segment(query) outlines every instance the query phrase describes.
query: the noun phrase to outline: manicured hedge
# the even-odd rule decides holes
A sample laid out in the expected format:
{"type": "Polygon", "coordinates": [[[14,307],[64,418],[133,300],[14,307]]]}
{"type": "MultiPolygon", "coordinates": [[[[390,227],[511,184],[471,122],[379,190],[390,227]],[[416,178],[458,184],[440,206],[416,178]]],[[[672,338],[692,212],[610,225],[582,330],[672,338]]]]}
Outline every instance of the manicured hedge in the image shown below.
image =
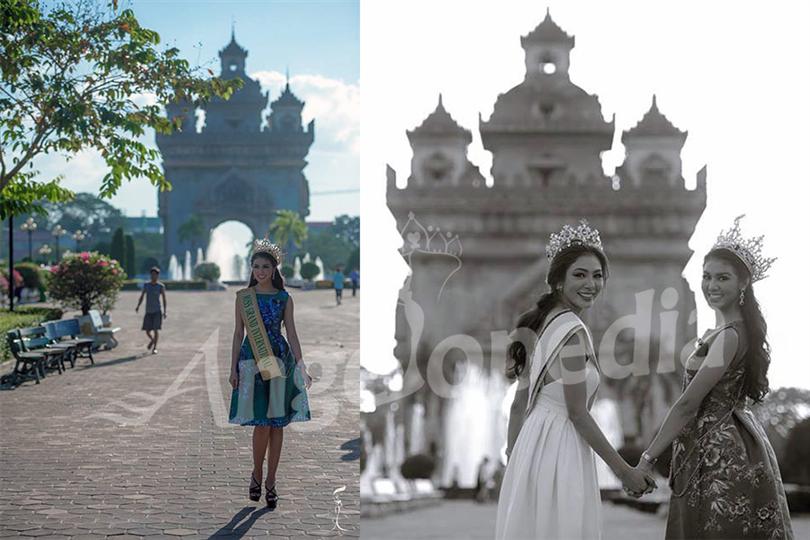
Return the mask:
{"type": "MultiPolygon", "coordinates": [[[[166,287],[166,291],[198,290],[207,290],[207,284],[204,280],[184,281],[161,281],[166,287]]],[[[122,290],[129,291],[137,291],[141,290],[143,281],[137,280],[129,280],[124,282],[122,290]]]]}
{"type": "Polygon", "coordinates": [[[16,328],[21,328],[35,326],[46,321],[62,319],[63,311],[58,308],[53,308],[26,306],[20,306],[13,312],[4,311],[0,312],[0,361],[4,361],[11,358],[11,353],[8,347],[6,339],[6,333],[16,328]]]}

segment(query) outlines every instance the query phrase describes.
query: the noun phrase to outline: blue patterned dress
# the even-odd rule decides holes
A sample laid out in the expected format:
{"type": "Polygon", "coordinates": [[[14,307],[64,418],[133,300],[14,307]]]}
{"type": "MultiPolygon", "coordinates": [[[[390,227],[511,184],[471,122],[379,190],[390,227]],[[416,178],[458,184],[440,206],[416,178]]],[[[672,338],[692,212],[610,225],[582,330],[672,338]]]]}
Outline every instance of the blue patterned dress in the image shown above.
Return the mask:
{"type": "Polygon", "coordinates": [[[256,293],[260,313],[274,353],[282,361],[285,376],[264,381],[258,371],[247,336],[243,339],[237,369],[239,380],[238,387],[232,393],[229,419],[229,423],[244,425],[282,427],[286,426],[291,422],[311,420],[311,416],[302,372],[297,366],[288,344],[281,332],[284,310],[289,296],[286,291],[282,290],[274,293],[256,293]]]}

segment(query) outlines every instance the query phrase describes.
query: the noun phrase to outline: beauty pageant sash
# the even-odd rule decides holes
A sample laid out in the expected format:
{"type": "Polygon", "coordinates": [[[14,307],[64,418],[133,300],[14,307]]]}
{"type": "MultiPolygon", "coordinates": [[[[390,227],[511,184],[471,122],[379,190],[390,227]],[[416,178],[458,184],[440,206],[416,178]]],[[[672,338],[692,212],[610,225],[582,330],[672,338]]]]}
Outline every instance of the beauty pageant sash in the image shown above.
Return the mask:
{"type": "Polygon", "coordinates": [[[252,287],[238,291],[237,297],[247,335],[261,378],[266,381],[276,377],[284,377],[283,372],[279,364],[280,360],[274,355],[259,309],[256,293],[252,287]]]}

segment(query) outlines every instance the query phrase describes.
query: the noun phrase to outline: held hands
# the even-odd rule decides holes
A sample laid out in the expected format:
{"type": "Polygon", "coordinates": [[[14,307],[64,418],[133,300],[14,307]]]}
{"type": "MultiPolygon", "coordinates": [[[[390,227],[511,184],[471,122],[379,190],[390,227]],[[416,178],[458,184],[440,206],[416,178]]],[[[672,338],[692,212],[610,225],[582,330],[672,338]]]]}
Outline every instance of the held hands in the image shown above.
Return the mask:
{"type": "Polygon", "coordinates": [[[621,479],[625,491],[630,497],[638,498],[653,491],[657,486],[649,471],[642,470],[641,465],[627,470],[621,479]]]}

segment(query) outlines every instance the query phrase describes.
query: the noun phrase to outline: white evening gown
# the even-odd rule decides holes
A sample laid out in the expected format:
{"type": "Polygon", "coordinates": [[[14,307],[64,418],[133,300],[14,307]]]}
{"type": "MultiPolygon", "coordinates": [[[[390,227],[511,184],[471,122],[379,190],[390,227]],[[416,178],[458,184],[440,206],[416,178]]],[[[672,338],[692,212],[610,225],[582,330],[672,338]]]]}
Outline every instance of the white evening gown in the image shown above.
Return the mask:
{"type": "Polygon", "coordinates": [[[586,365],[586,389],[590,405],[599,383],[599,371],[594,361],[592,341],[586,327],[574,313],[566,312],[554,319],[541,335],[532,358],[530,396],[536,396],[535,401],[529,400],[529,412],[521,428],[506,469],[499,498],[495,538],[500,540],[549,539],[559,540],[600,538],[601,517],[600,512],[601,502],[594,453],[590,447],[581,437],[568,417],[563,392],[563,384],[559,380],[544,385],[538,395],[535,391],[536,384],[546,372],[545,367],[558,360],[560,347],[575,331],[583,329],[588,338],[589,359],[586,365]]]}

